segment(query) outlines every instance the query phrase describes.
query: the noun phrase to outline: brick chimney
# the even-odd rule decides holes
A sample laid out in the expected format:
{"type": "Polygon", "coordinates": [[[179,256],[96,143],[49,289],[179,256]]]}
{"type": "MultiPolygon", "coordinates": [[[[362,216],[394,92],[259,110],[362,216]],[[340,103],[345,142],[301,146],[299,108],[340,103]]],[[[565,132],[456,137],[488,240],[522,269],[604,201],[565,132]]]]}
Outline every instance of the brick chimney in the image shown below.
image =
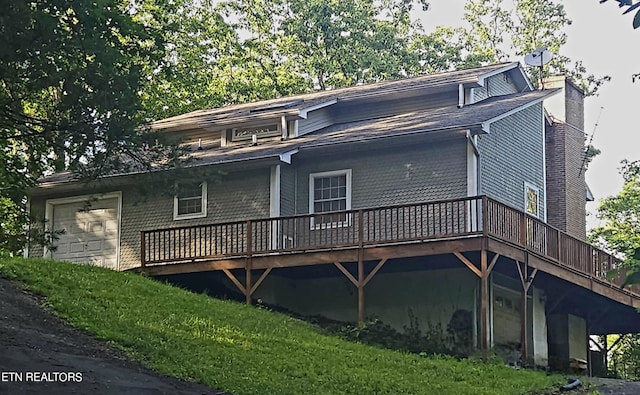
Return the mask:
{"type": "Polygon", "coordinates": [[[547,222],[551,225],[556,227],[581,240],[586,240],[586,188],[584,162],[585,139],[584,128],[584,92],[568,78],[564,75],[548,77],[544,82],[544,89],[560,88],[562,91],[546,100],[544,104],[552,122],[547,123],[545,142],[546,154],[547,222]]]}

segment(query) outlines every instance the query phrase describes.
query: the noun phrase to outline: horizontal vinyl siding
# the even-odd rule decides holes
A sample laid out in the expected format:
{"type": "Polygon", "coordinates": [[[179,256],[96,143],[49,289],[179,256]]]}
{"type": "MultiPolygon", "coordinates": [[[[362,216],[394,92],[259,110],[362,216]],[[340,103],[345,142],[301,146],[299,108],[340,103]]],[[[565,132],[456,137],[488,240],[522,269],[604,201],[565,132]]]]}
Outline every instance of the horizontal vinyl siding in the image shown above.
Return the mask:
{"type": "Polygon", "coordinates": [[[510,94],[519,92],[516,87],[511,81],[508,81],[506,74],[499,74],[489,78],[485,80],[485,86],[477,88],[474,88],[474,102],[480,101],[489,97],[510,94]]]}
{"type": "Polygon", "coordinates": [[[298,122],[298,135],[302,135],[316,131],[323,128],[331,125],[335,122],[333,112],[335,112],[331,107],[327,107],[313,111],[309,113],[307,119],[300,119],[298,122]]]}
{"type": "Polygon", "coordinates": [[[351,200],[353,209],[371,207],[421,202],[444,199],[465,197],[467,193],[466,154],[466,141],[463,137],[454,140],[442,141],[436,143],[410,144],[405,147],[390,148],[386,150],[368,151],[360,149],[358,153],[336,157],[320,157],[298,167],[297,182],[297,214],[304,214],[309,212],[309,174],[314,173],[347,169],[352,169],[352,191],[351,200]]]}
{"type": "Polygon", "coordinates": [[[244,172],[230,173],[217,180],[207,180],[208,186],[207,217],[187,220],[173,220],[173,197],[166,194],[158,194],[149,196],[145,199],[133,190],[129,189],[123,191],[123,199],[121,232],[121,257],[120,266],[122,270],[140,266],[140,232],[144,230],[238,221],[247,219],[269,217],[270,211],[270,170],[266,168],[244,172]]]}
{"type": "Polygon", "coordinates": [[[478,145],[480,157],[481,193],[489,196],[524,211],[524,181],[531,184],[540,189],[539,203],[540,218],[544,218],[545,185],[544,174],[544,146],[542,116],[542,104],[536,104],[490,125],[490,134],[479,136],[478,145]]]}

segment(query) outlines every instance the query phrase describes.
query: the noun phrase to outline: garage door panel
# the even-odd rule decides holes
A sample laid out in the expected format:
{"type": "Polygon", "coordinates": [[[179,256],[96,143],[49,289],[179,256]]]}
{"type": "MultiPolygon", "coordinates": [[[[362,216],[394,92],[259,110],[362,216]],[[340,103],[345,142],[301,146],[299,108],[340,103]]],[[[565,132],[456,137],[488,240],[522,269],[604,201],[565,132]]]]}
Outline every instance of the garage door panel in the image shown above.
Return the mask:
{"type": "Polygon", "coordinates": [[[94,201],[88,206],[85,201],[57,204],[53,205],[52,220],[53,229],[57,231],[63,230],[56,243],[57,247],[51,254],[54,259],[64,260],[76,263],[82,263],[108,267],[117,269],[118,212],[118,198],[109,198],[94,201]]]}
{"type": "Polygon", "coordinates": [[[92,234],[98,235],[102,235],[104,232],[104,223],[101,221],[93,221],[95,222],[90,222],[88,226],[88,232],[92,234]]]}
{"type": "Polygon", "coordinates": [[[69,252],[72,253],[80,253],[84,252],[85,246],[86,245],[82,242],[77,242],[73,243],[70,243],[70,248],[69,252]]]}
{"type": "Polygon", "coordinates": [[[93,240],[95,241],[90,241],[86,243],[85,247],[87,252],[90,253],[97,251],[102,251],[103,249],[103,242],[100,240],[93,240]]]}

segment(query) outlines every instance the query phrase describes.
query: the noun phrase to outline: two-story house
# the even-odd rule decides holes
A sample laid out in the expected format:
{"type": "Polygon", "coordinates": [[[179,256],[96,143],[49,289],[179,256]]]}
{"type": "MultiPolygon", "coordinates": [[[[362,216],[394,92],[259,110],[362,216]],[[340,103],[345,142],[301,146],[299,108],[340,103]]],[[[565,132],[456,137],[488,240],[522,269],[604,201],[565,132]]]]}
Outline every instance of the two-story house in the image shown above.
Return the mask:
{"type": "Polygon", "coordinates": [[[257,298],[299,313],[353,321],[374,315],[399,329],[408,324],[410,313],[425,327],[437,327],[466,342],[469,349],[515,349],[534,365],[565,367],[570,358],[588,359],[588,337],[593,334],[638,332],[640,324],[635,308],[640,306],[640,294],[618,288],[619,279],[609,281],[605,275],[618,261],[584,242],[586,189],[582,157],[584,148],[582,92],[562,76],[548,80],[544,90],[535,90],[518,62],[488,66],[198,111],[154,122],[151,127],[183,138],[192,148],[193,163],[183,170],[150,174],[110,174],[91,188],[72,181],[68,174],[57,174],[43,180],[30,196],[31,213],[45,217],[52,230],[63,230],[54,251],[31,246],[30,255],[99,265],[117,270],[137,270],[153,276],[170,276],[177,281],[201,281],[211,288],[239,289],[249,303],[257,298]],[[141,183],[157,190],[140,192],[141,183]]]}

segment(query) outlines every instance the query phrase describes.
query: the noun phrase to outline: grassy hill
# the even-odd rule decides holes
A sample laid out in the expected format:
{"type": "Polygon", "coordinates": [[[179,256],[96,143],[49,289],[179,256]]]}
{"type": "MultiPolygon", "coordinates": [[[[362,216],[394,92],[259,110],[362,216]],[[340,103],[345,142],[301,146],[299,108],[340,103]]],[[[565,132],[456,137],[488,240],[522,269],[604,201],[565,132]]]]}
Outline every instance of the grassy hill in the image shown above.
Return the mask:
{"type": "Polygon", "coordinates": [[[120,273],[95,267],[74,265],[55,261],[0,257],[0,277],[8,278],[25,288],[45,297],[44,304],[72,325],[92,333],[157,371],[204,384],[237,394],[489,394],[518,394],[542,392],[558,383],[558,377],[475,361],[459,361],[449,358],[429,358],[362,345],[322,334],[314,326],[287,316],[228,301],[216,300],[204,295],[196,294],[130,273],[120,273]]]}

